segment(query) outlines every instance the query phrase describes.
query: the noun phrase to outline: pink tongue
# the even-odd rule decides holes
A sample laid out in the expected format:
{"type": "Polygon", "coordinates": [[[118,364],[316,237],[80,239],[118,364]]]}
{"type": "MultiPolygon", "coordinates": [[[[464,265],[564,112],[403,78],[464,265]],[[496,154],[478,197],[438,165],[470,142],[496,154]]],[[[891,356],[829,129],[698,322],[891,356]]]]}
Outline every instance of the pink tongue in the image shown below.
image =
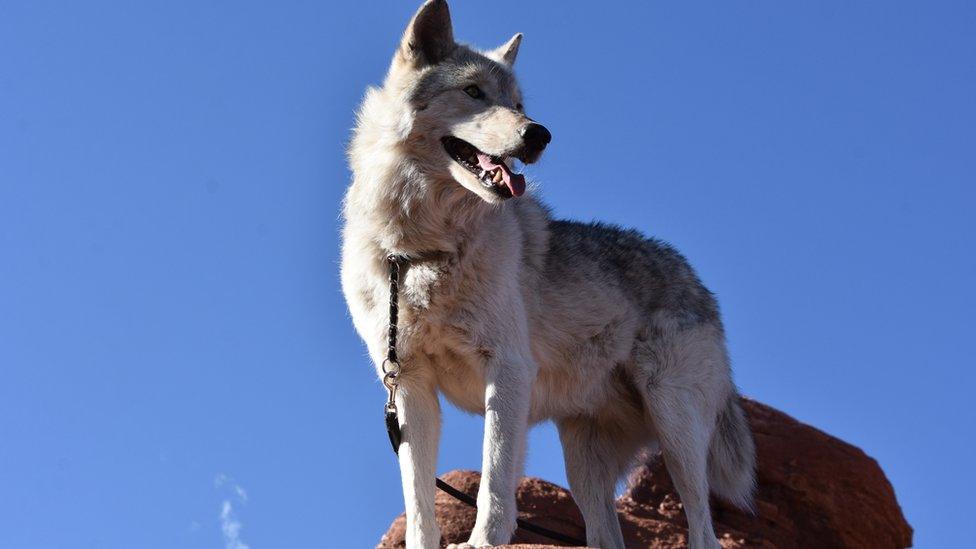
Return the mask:
{"type": "Polygon", "coordinates": [[[502,170],[503,183],[507,186],[513,196],[518,197],[525,193],[525,177],[521,174],[513,174],[505,163],[494,163],[489,156],[479,152],[477,155],[479,164],[482,169],[489,171],[499,168],[502,170]]]}

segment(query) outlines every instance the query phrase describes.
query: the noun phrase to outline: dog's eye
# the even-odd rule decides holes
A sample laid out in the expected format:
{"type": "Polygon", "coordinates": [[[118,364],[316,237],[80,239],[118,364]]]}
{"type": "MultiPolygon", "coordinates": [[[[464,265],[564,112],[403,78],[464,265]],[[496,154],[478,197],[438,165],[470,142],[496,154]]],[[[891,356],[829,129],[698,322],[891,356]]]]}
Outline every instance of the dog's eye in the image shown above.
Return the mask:
{"type": "Polygon", "coordinates": [[[484,92],[476,85],[470,85],[465,87],[463,91],[473,98],[477,99],[481,99],[485,97],[484,92]]]}

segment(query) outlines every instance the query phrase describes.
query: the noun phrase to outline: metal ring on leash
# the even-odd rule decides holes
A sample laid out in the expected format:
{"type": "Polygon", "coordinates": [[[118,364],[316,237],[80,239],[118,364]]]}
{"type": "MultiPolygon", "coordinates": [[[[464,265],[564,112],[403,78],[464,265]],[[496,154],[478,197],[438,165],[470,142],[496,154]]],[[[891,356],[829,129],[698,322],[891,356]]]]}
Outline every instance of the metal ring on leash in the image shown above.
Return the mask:
{"type": "Polygon", "coordinates": [[[392,361],[388,359],[385,359],[381,365],[381,369],[384,375],[383,378],[383,384],[389,389],[391,389],[398,385],[398,378],[402,369],[397,361],[392,361]]]}

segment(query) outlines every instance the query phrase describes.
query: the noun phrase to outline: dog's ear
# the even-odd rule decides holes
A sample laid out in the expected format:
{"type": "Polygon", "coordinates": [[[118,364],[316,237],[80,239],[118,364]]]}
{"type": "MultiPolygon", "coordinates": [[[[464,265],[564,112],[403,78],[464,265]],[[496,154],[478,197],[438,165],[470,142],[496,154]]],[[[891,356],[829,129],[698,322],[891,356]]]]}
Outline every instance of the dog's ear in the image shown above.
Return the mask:
{"type": "Polygon", "coordinates": [[[437,64],[449,55],[456,46],[453,37],[452,25],[448,6],[446,0],[428,0],[420,7],[407,27],[403,36],[395,61],[403,63],[414,68],[437,64]]]}
{"type": "Polygon", "coordinates": [[[489,56],[510,67],[514,64],[516,58],[518,53],[520,44],[523,36],[522,33],[516,33],[510,40],[498,48],[490,52],[489,56]]]}

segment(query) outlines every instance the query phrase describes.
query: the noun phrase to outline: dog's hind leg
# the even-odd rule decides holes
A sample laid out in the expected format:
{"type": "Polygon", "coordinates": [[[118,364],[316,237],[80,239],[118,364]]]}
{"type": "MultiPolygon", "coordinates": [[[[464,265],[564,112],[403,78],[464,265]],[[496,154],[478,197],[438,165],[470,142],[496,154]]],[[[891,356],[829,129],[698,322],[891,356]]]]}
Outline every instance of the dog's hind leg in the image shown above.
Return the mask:
{"type": "Polygon", "coordinates": [[[683,505],[689,528],[689,548],[694,549],[711,549],[720,547],[714,534],[709,505],[708,457],[718,408],[725,405],[732,389],[721,332],[709,327],[696,327],[677,331],[661,337],[646,347],[648,354],[638,360],[635,383],[643,394],[645,406],[656,431],[666,466],[683,505]]]}
{"type": "Polygon", "coordinates": [[[587,546],[605,549],[625,549],[615,505],[614,492],[616,483],[629,464],[640,443],[633,434],[614,425],[602,424],[593,419],[576,417],[559,421],[557,425],[563,449],[567,475],[573,496],[582,513],[585,522],[587,546]]]}
{"type": "Polygon", "coordinates": [[[693,402],[694,398],[687,389],[677,389],[671,392],[658,391],[649,397],[648,401],[654,401],[651,410],[666,465],[684,508],[689,527],[689,548],[694,549],[715,548],[719,547],[713,530],[709,506],[709,489],[707,479],[707,457],[711,431],[693,402]]]}
{"type": "Polygon", "coordinates": [[[436,391],[432,384],[418,376],[412,378],[408,374],[403,376],[397,397],[398,415],[404,439],[398,451],[406,515],[406,548],[411,549],[435,549],[440,547],[440,533],[435,517],[435,482],[438,441],[440,434],[440,410],[436,391]]]}

